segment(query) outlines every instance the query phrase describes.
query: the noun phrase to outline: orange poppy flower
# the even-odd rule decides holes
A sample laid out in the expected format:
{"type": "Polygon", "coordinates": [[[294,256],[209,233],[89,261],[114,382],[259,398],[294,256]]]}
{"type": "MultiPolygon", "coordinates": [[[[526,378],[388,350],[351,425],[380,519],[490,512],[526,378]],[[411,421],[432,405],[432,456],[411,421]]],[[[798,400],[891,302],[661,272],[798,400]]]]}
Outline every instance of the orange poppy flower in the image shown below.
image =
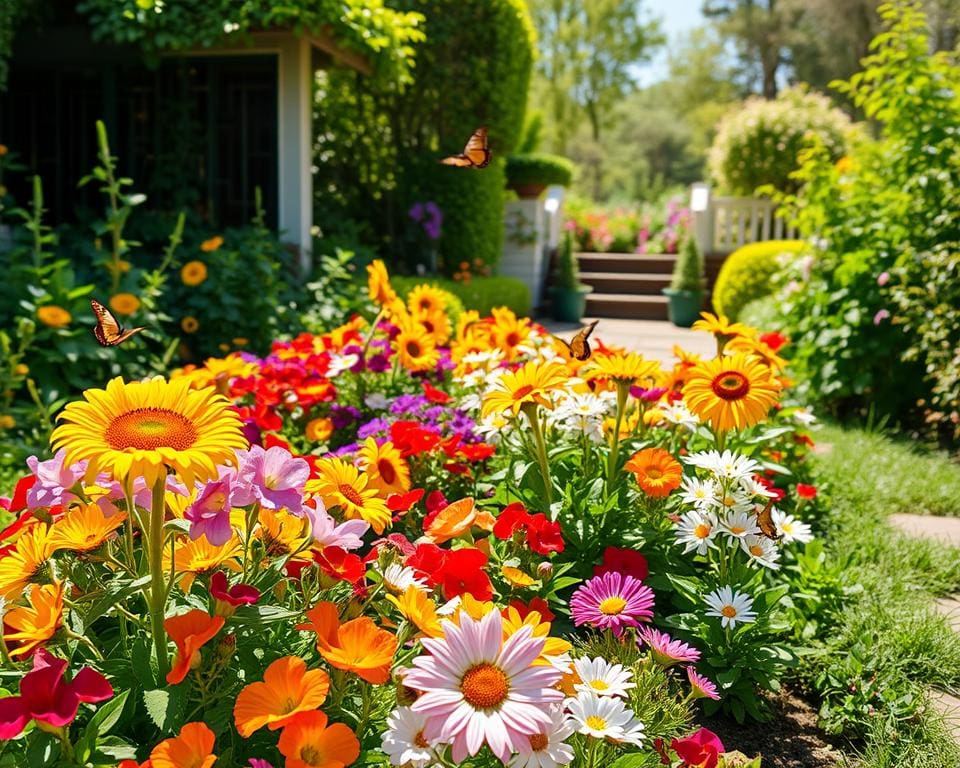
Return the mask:
{"type": "Polygon", "coordinates": [[[634,454],[624,465],[625,469],[634,473],[638,483],[643,491],[649,496],[659,498],[666,497],[674,490],[680,486],[682,478],[682,467],[668,451],[660,448],[646,448],[634,454]]]}
{"type": "Polygon", "coordinates": [[[298,716],[284,729],[279,739],[278,748],[286,759],[285,768],[343,768],[357,760],[360,753],[360,744],[354,732],[344,724],[336,723],[328,726],[328,717],[320,711],[312,711],[298,716]]]}
{"type": "Polygon", "coordinates": [[[239,693],[234,708],[234,718],[237,732],[246,739],[254,732],[265,725],[271,730],[276,730],[285,726],[299,713],[315,710],[325,701],[330,683],[328,675],[321,669],[307,670],[305,662],[298,657],[286,656],[271,663],[264,672],[263,682],[255,682],[248,685],[239,693]]]}
{"type": "Polygon", "coordinates": [[[314,630],[317,634],[317,648],[325,660],[334,667],[352,672],[368,682],[375,684],[384,684],[388,679],[398,644],[396,637],[391,633],[378,627],[370,618],[363,616],[356,618],[341,625],[336,607],[333,603],[321,602],[307,613],[310,624],[297,627],[314,630]]]}
{"type": "Polygon", "coordinates": [[[215,741],[215,735],[208,726],[200,721],[184,724],[177,737],[169,738],[157,744],[151,752],[149,762],[150,768],[210,768],[218,758],[212,754],[215,741]]]}
{"type": "Polygon", "coordinates": [[[62,623],[64,588],[63,582],[33,587],[29,595],[29,606],[15,607],[9,610],[3,617],[3,623],[11,630],[2,636],[9,649],[9,656],[13,658],[27,654],[53,636],[62,623]]]}
{"type": "Polygon", "coordinates": [[[184,614],[167,618],[164,623],[167,633],[177,646],[177,654],[173,667],[165,678],[169,684],[178,684],[183,681],[190,669],[199,664],[201,648],[218,633],[224,624],[224,618],[220,616],[211,616],[202,610],[194,609],[184,614]]]}
{"type": "Polygon", "coordinates": [[[464,534],[470,530],[477,516],[477,509],[473,498],[468,497],[451,503],[441,510],[425,530],[426,537],[434,543],[439,545],[464,534]]]}

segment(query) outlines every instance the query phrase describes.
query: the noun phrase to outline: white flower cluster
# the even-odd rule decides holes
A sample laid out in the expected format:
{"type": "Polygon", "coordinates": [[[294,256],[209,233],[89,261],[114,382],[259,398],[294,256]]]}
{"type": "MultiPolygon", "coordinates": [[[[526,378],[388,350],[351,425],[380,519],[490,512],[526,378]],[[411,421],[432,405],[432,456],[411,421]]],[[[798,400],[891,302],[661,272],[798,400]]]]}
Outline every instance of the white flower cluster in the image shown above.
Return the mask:
{"type": "Polygon", "coordinates": [[[585,434],[590,441],[596,444],[604,442],[603,424],[605,418],[614,412],[616,404],[616,394],[612,392],[602,392],[598,394],[564,391],[559,397],[554,410],[549,412],[547,420],[549,424],[560,432],[573,436],[585,434]]]}

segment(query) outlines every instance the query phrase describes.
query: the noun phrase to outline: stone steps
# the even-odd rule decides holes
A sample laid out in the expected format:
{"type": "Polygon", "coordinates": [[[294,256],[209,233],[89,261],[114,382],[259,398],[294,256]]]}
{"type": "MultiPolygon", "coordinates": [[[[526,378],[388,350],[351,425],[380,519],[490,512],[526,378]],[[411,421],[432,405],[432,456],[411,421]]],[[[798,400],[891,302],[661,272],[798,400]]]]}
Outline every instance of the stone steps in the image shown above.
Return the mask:
{"type": "Polygon", "coordinates": [[[651,320],[667,320],[667,300],[661,291],[668,286],[676,257],[668,254],[592,253],[577,253],[582,281],[594,289],[587,299],[586,314],[593,317],[651,320]]]}
{"type": "Polygon", "coordinates": [[[662,295],[653,295],[598,293],[593,293],[587,296],[586,315],[597,318],[612,318],[654,320],[667,320],[667,298],[662,295]]]}
{"type": "Polygon", "coordinates": [[[595,293],[653,295],[662,295],[661,290],[669,286],[671,279],[670,274],[645,274],[629,272],[593,272],[581,271],[580,275],[583,282],[593,287],[595,293]]]}

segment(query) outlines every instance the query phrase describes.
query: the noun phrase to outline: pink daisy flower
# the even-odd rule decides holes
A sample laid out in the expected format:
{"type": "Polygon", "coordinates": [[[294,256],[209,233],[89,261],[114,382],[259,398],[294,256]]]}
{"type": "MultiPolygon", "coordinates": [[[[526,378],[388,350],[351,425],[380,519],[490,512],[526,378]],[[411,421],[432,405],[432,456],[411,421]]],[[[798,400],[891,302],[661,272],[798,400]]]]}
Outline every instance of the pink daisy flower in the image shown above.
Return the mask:
{"type": "Polygon", "coordinates": [[[576,625],[588,624],[601,629],[610,628],[617,637],[621,636],[625,627],[638,627],[641,621],[650,620],[653,615],[654,592],[634,577],[616,572],[609,572],[594,577],[578,588],[571,598],[571,611],[576,625]]]}
{"type": "Polygon", "coordinates": [[[528,744],[529,739],[551,727],[550,704],[562,701],[563,694],[552,687],[562,676],[561,672],[548,665],[533,666],[534,661],[542,654],[545,639],[532,637],[532,627],[525,626],[504,641],[501,614],[493,610],[477,622],[461,613],[459,626],[449,621],[443,621],[443,639],[423,638],[422,643],[428,654],[413,659],[413,668],[404,676],[404,686],[423,692],[410,709],[425,716],[424,737],[430,743],[451,743],[453,761],[458,764],[479,751],[485,742],[504,764],[512,754],[528,744]]]}
{"type": "Polygon", "coordinates": [[[701,675],[692,667],[687,667],[688,679],[691,686],[691,694],[694,699],[703,698],[707,698],[717,700],[721,699],[715,684],[705,677],[701,675]]]}
{"type": "Polygon", "coordinates": [[[678,663],[692,663],[698,661],[701,655],[697,649],[679,640],[671,638],[667,633],[662,632],[651,626],[643,626],[638,632],[638,642],[641,641],[647,645],[654,661],[663,666],[668,667],[678,663]]]}

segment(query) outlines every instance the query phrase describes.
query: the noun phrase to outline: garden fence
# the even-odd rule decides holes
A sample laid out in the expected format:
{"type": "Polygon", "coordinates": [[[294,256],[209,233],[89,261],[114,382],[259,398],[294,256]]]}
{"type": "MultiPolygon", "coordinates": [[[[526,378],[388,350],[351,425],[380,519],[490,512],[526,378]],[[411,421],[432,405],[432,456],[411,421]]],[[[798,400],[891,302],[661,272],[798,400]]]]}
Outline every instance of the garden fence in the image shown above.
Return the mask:
{"type": "Polygon", "coordinates": [[[705,184],[694,184],[691,188],[690,205],[694,220],[693,225],[696,238],[702,253],[709,255],[726,255],[746,244],[775,240],[796,238],[797,230],[777,214],[777,204],[770,199],[713,195],[709,186],[705,184]]]}

